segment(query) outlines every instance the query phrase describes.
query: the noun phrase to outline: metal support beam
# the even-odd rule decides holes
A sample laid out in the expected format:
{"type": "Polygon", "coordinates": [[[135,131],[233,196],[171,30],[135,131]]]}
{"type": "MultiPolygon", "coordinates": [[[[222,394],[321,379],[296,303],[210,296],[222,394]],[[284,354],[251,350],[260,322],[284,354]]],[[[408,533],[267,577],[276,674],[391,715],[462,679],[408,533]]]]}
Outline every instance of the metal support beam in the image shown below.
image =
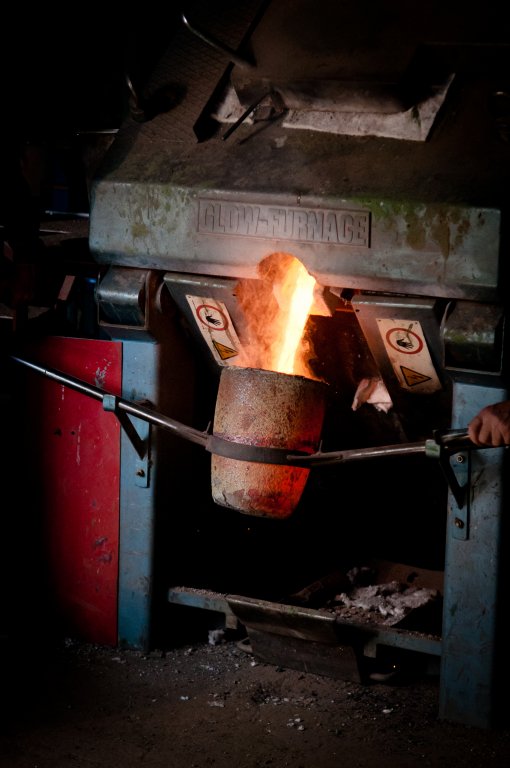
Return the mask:
{"type": "MultiPolygon", "coordinates": [[[[505,448],[471,452],[470,491],[465,512],[467,522],[462,529],[465,535],[459,536],[459,509],[451,491],[448,498],[441,669],[439,714],[441,718],[484,728],[493,726],[496,713],[496,689],[498,673],[496,666],[497,632],[498,620],[505,609],[498,597],[502,571],[501,557],[503,517],[503,491],[505,448]]],[[[455,382],[453,394],[453,426],[467,423],[485,405],[508,398],[506,390],[499,387],[476,386],[470,383],[455,382]]]]}

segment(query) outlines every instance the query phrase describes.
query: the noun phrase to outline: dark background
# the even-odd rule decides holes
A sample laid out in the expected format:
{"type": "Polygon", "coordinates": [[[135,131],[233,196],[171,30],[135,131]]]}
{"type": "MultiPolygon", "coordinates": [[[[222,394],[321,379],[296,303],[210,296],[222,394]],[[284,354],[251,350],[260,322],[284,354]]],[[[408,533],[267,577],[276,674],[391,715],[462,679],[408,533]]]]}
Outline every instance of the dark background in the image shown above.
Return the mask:
{"type": "Polygon", "coordinates": [[[131,13],[105,15],[105,8],[96,14],[89,6],[67,14],[61,9],[53,13],[46,8],[38,11],[7,12],[2,53],[3,131],[27,139],[54,139],[78,130],[93,130],[117,127],[126,111],[128,94],[124,76],[128,72],[134,83],[142,84],[167,46],[179,22],[179,12],[173,4],[161,5],[144,3],[143,8],[131,13]]]}
{"type": "Polygon", "coordinates": [[[0,44],[0,235],[14,247],[14,261],[37,261],[37,225],[47,217],[47,210],[67,213],[88,213],[87,170],[86,163],[91,155],[99,155],[106,144],[104,137],[114,133],[129,113],[130,95],[126,75],[140,94],[159,59],[169,44],[180,22],[179,10],[173,5],[158,6],[154,3],[145,3],[142,11],[105,14],[105,8],[65,9],[10,9],[2,13],[2,40],[0,44]]]}

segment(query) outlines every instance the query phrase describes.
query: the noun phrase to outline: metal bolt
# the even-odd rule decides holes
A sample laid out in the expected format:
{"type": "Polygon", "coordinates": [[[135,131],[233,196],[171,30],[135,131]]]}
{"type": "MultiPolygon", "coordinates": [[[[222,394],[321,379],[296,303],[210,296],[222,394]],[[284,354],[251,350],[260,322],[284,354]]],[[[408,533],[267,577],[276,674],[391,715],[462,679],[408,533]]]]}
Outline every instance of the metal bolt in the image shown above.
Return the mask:
{"type": "Polygon", "coordinates": [[[457,454],[456,456],[456,460],[458,464],[464,463],[465,459],[465,456],[461,454],[457,454]]]}
{"type": "Polygon", "coordinates": [[[145,471],[141,468],[137,470],[136,473],[137,476],[142,478],[145,477],[145,471]]]}
{"type": "Polygon", "coordinates": [[[454,521],[455,526],[460,529],[464,528],[465,523],[464,522],[463,520],[457,517],[456,517],[454,521]]]}

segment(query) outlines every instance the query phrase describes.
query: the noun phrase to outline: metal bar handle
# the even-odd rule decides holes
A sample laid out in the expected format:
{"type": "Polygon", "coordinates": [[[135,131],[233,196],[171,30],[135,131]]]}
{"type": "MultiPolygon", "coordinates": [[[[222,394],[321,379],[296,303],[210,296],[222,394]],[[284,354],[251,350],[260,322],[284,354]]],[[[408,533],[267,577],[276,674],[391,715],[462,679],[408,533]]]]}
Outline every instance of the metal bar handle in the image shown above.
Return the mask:
{"type": "MultiPolygon", "coordinates": [[[[115,396],[115,409],[144,420],[150,423],[167,429],[176,433],[185,439],[205,447],[208,437],[207,433],[192,428],[151,409],[120,397],[115,396]]],[[[112,396],[110,394],[95,386],[54,369],[49,369],[19,357],[13,356],[13,360],[49,378],[70,388],[101,401],[112,396]]]]}

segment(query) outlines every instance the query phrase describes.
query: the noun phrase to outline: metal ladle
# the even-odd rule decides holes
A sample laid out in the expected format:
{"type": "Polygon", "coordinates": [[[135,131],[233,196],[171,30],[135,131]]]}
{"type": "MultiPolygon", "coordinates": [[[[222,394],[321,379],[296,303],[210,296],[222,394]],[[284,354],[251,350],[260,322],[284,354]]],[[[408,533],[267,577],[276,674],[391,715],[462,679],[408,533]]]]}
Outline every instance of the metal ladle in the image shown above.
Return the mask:
{"type": "Polygon", "coordinates": [[[402,456],[421,455],[439,460],[451,490],[460,509],[464,505],[467,486],[460,485],[449,461],[450,456],[460,451],[482,449],[469,439],[467,428],[433,432],[432,438],[416,442],[328,452],[319,451],[313,454],[289,453],[288,449],[264,447],[239,443],[218,437],[208,431],[201,431],[185,425],[150,408],[104,391],[79,379],[13,355],[12,360],[63,385],[102,402],[104,410],[113,411],[141,459],[146,456],[147,448],[128,416],[134,416],[155,426],[161,427],[218,455],[245,461],[313,468],[329,466],[354,461],[402,456]]]}

